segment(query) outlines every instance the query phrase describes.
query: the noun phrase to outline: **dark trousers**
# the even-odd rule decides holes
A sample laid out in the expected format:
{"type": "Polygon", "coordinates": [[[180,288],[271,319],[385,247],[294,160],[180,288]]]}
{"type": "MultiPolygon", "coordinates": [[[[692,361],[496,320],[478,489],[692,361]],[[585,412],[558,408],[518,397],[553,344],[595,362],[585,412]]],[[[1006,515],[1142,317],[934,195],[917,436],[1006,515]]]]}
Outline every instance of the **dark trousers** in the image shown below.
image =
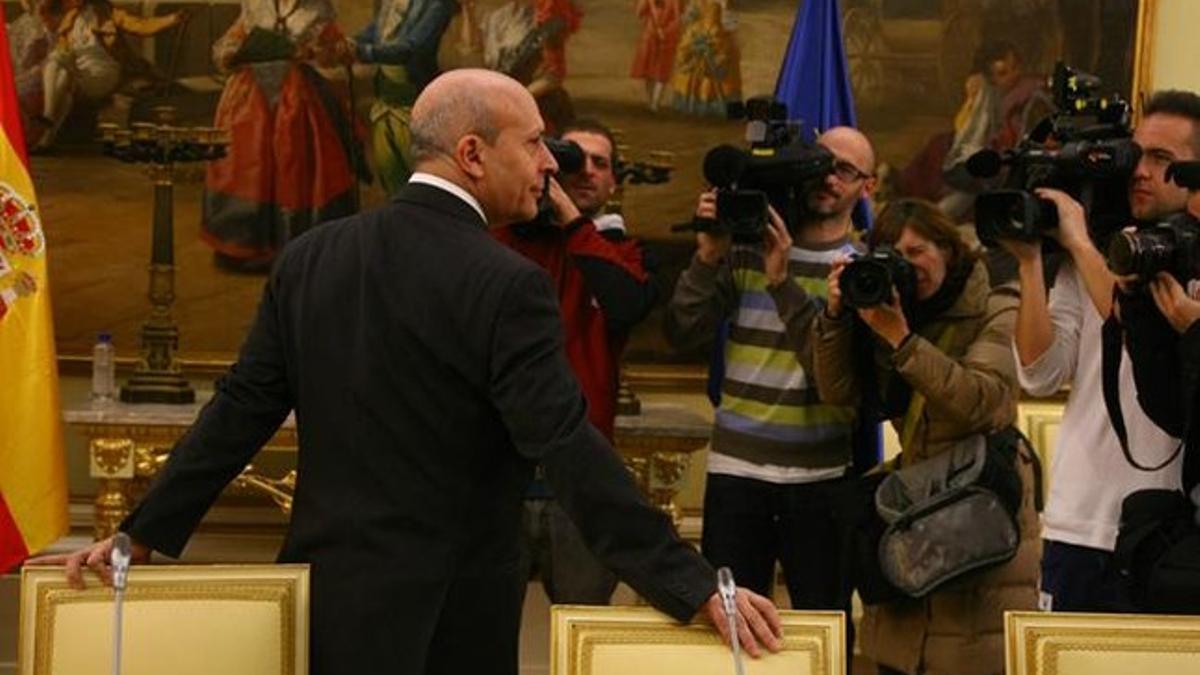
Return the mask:
{"type": "Polygon", "coordinates": [[[1121,587],[1116,571],[1112,567],[1112,553],[1108,551],[1044,539],[1041,566],[1041,589],[1044,609],[1066,612],[1129,612],[1133,610],[1121,587]],[[1048,599],[1049,607],[1044,605],[1048,599]]]}
{"type": "Polygon", "coordinates": [[[846,478],[802,484],[775,484],[757,480],[709,473],[706,484],[701,551],[714,567],[729,566],[738,584],[770,598],[776,561],[780,562],[793,609],[843,610],[847,618],[847,654],[852,654],[853,636],[850,600],[852,592],[849,530],[837,507],[849,484],[846,478]]]}
{"type": "Polygon", "coordinates": [[[313,675],[340,675],[344,673],[378,673],[424,675],[459,675],[466,672],[493,675],[518,675],[518,654],[521,608],[514,563],[495,573],[446,579],[406,579],[394,570],[380,570],[366,578],[362,570],[341,569],[341,579],[328,565],[313,569],[312,583],[310,671],[313,675]]]}
{"type": "Polygon", "coordinates": [[[519,569],[523,599],[526,582],[535,574],[540,577],[547,596],[553,604],[575,604],[598,605],[608,604],[617,584],[617,577],[595,557],[587,547],[580,532],[560,505],[554,499],[525,499],[519,569]]]}

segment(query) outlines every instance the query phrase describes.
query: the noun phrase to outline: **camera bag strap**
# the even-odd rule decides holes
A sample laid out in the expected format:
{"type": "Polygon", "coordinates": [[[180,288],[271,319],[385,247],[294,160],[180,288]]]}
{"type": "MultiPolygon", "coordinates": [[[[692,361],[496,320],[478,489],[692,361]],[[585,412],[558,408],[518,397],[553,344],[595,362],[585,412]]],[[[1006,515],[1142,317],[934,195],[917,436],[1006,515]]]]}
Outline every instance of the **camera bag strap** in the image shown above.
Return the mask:
{"type": "MultiPolygon", "coordinates": [[[[923,417],[926,400],[924,394],[914,388],[910,402],[901,426],[900,445],[902,452],[910,447],[919,421],[923,417]]],[[[950,346],[954,340],[956,324],[949,324],[938,337],[936,344],[937,349],[943,353],[947,353],[950,346]]],[[[901,461],[898,457],[898,466],[901,461]]]]}
{"type": "MultiPolygon", "coordinates": [[[[1120,399],[1118,378],[1122,357],[1122,329],[1114,315],[1105,320],[1102,329],[1102,386],[1104,401],[1111,425],[1118,439],[1125,458],[1130,465],[1136,469],[1147,472],[1152,472],[1160,470],[1167,466],[1177,458],[1183,449],[1185,442],[1181,440],[1177,448],[1162,463],[1152,466],[1143,465],[1134,458],[1129,448],[1127,430],[1125,426],[1120,399]]],[[[1186,430],[1182,438],[1188,437],[1186,430]]]]}

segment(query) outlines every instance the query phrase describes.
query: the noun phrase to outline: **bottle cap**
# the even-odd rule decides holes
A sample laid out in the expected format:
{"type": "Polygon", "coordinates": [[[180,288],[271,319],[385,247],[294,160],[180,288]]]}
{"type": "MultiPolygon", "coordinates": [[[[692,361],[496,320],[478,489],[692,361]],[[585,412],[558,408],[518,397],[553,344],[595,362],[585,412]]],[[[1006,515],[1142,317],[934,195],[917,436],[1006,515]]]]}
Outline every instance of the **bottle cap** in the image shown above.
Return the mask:
{"type": "Polygon", "coordinates": [[[107,343],[111,343],[112,339],[111,333],[104,331],[106,332],[99,332],[97,338],[98,342],[107,343]]]}

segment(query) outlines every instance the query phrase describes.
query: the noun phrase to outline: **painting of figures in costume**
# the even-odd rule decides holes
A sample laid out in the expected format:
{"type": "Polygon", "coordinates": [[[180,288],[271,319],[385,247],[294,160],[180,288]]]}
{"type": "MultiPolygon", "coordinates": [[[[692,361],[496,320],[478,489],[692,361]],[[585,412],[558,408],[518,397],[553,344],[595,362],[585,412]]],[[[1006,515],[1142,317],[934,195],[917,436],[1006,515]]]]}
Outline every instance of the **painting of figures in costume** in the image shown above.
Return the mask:
{"type": "MultiPolygon", "coordinates": [[[[272,263],[289,240],[340,217],[382,204],[412,174],[408,127],[412,103],[437,72],[455,67],[484,67],[508,73],[532,92],[550,132],[579,117],[595,118],[615,129],[626,166],[670,167],[667,182],[627,181],[610,206],[629,235],[642,239],[658,261],[663,301],[694,248],[693,235],[670,228],[690,219],[705,182],[700,168],[706,151],[722,143],[745,145],[746,121],[726,119],[729,104],[773,93],[797,16],[806,0],[226,0],[147,3],[104,0],[5,0],[4,8],[46,239],[59,351],[67,355],[88,353],[98,331],[112,332],[120,356],[136,356],[149,302],[146,297],[155,186],[143,169],[102,155],[96,125],[169,121],[170,125],[220,129],[229,145],[225,157],[179,175],[174,186],[175,295],[173,307],[183,359],[231,360],[244,338],[272,263]]],[[[959,219],[969,218],[974,186],[962,174],[963,161],[978,148],[1010,148],[1050,105],[1043,81],[1060,57],[1101,76],[1110,89],[1130,95],[1138,0],[839,0],[841,28],[860,125],[877,144],[884,197],[912,194],[936,200],[959,219]]],[[[652,316],[636,332],[626,353],[628,361],[702,363],[707,355],[673,353],[661,337],[661,322],[652,316]]]]}

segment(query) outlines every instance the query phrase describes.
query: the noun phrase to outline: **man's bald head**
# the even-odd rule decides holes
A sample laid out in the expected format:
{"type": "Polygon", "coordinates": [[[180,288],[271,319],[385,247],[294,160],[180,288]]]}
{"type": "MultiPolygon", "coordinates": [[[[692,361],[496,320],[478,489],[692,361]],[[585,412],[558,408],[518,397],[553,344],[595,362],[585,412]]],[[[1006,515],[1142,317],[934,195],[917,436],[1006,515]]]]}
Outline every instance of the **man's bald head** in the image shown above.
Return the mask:
{"type": "Polygon", "coordinates": [[[823,182],[820,188],[807,194],[808,213],[817,220],[837,223],[838,227],[849,228],[850,216],[856,203],[861,199],[871,195],[875,187],[875,154],[869,139],[858,130],[850,127],[841,126],[829,129],[817,138],[817,143],[828,150],[834,157],[833,169],[823,182]]]}
{"type": "Polygon", "coordinates": [[[463,68],[443,74],[428,85],[414,104],[410,122],[411,144],[415,170],[447,180],[464,189],[477,201],[489,223],[494,226],[530,220],[536,215],[547,177],[557,171],[557,164],[543,142],[544,125],[533,97],[516,80],[492,71],[463,68]]]}
{"type": "Polygon", "coordinates": [[[830,149],[834,154],[849,160],[859,169],[868,174],[874,174],[876,166],[875,152],[871,143],[867,137],[857,129],[846,126],[837,126],[829,129],[820,135],[817,140],[819,144],[830,149]]]}
{"type": "Polygon", "coordinates": [[[532,99],[526,90],[517,81],[494,71],[479,69],[460,69],[447,72],[430,82],[414,103],[410,123],[411,143],[410,147],[416,167],[439,155],[452,154],[459,139],[469,134],[477,135],[489,144],[494,144],[503,124],[499,118],[503,111],[522,98],[532,99]]]}

